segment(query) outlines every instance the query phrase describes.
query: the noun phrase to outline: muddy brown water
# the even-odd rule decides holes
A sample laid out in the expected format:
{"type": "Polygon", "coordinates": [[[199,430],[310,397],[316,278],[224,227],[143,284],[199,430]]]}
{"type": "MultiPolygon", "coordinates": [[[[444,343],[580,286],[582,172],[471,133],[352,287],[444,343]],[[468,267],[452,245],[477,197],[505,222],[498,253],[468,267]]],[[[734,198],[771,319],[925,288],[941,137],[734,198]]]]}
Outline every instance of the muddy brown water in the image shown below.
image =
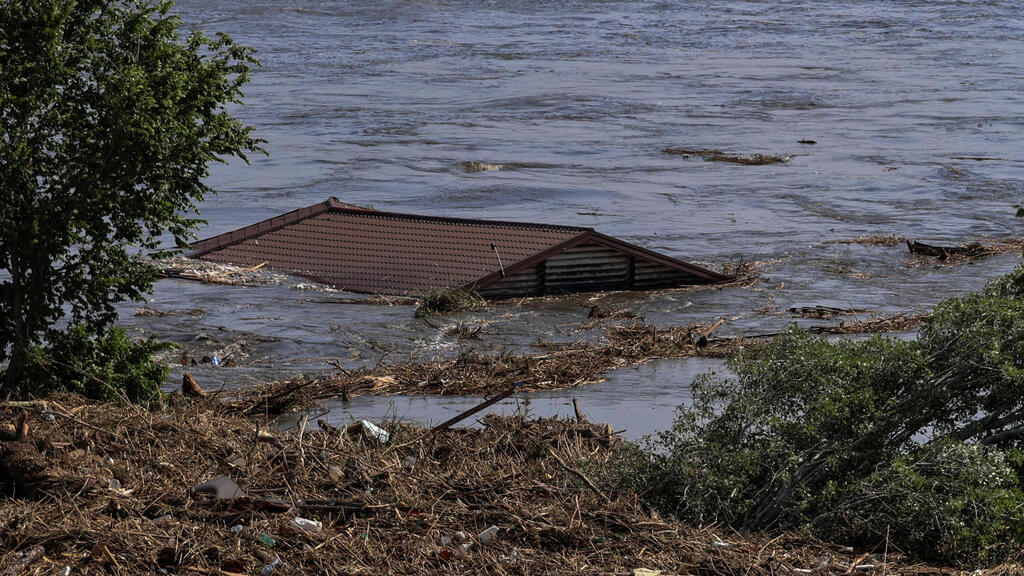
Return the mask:
{"type": "MultiPolygon", "coordinates": [[[[254,74],[241,115],[267,141],[268,157],[216,168],[209,182],[220,192],[202,205],[206,237],[337,195],[343,201],[395,211],[589,226],[666,253],[713,267],[739,260],[777,260],[755,288],[571,297],[495,305],[484,311],[425,321],[414,319],[410,307],[330,303],[343,296],[282,286],[232,287],[173,280],[160,281],[150,305],[164,311],[202,309],[198,315],[137,316],[125,305],[123,324],[178,343],[191,355],[228,355],[246,366],[190,368],[207,388],[244,386],[261,380],[329,369],[328,358],[349,366],[399,359],[447,356],[463,349],[533,351],[533,343],[600,337],[600,329],[578,332],[592,303],[628,308],[654,324],[672,325],[726,318],[722,333],[774,331],[794,320],[788,316],[756,314],[757,309],[820,305],[888,312],[925,310],[940,299],[976,288],[1019,262],[1010,254],[953,266],[911,262],[905,248],[829,243],[865,234],[890,233],[938,244],[1019,234],[1024,226],[1011,207],[1024,199],[1024,5],[1010,1],[668,2],[397,1],[336,3],[317,0],[181,2],[176,9],[190,26],[227,33],[256,49],[264,67],[254,74]],[[663,153],[666,148],[721,150],[732,154],[792,156],[788,163],[758,166],[708,161],[663,153]],[[479,340],[455,341],[442,333],[457,321],[482,326],[479,340]],[[472,162],[502,166],[496,170],[466,170],[472,162]]],[[[606,414],[616,428],[650,430],[667,423],[700,362],[681,360],[616,371],[604,384],[531,398],[534,408],[548,402],[560,413],[574,394],[590,413],[606,414]]],[[[402,418],[434,420],[476,399],[362,399],[330,416],[384,416],[392,405],[402,418]]]]}

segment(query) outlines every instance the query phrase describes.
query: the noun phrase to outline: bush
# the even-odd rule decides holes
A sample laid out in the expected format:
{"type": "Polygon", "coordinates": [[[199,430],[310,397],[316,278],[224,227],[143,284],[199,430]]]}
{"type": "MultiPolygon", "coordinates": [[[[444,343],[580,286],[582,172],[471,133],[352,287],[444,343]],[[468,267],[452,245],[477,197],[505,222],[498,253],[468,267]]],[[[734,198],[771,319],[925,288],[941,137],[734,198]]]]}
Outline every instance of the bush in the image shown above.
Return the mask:
{"type": "Polygon", "coordinates": [[[41,395],[53,392],[73,392],[93,399],[106,400],[124,399],[151,407],[159,405],[164,398],[159,386],[167,380],[168,368],[152,359],[152,353],[172,346],[149,339],[136,342],[130,339],[122,328],[112,326],[102,335],[96,335],[83,325],[76,325],[56,335],[48,347],[32,348],[31,361],[26,367],[25,376],[16,394],[23,395],[32,394],[41,395]]]}
{"type": "Polygon", "coordinates": [[[917,343],[876,337],[858,341],[831,341],[795,330],[758,349],[745,351],[729,360],[734,379],[707,375],[694,380],[692,405],[680,407],[672,428],[640,445],[622,449],[613,481],[640,494],[654,507],[699,525],[723,523],[742,531],[771,531],[804,526],[820,536],[852,542],[878,542],[889,526],[892,545],[923,559],[972,563],[1004,558],[1010,549],[993,544],[1010,539],[1016,526],[1024,526],[1024,499],[1013,466],[1020,468],[1017,449],[1024,432],[1024,266],[979,293],[941,303],[917,343]]]}
{"type": "Polygon", "coordinates": [[[930,444],[913,454],[899,457],[852,487],[839,508],[843,511],[843,518],[818,527],[822,535],[845,538],[856,534],[866,546],[880,543],[889,535],[895,534],[904,551],[916,556],[959,563],[996,562],[1006,557],[1018,523],[1024,498],[1013,465],[1019,463],[1019,453],[1010,454],[994,448],[953,441],[943,441],[930,444]]]}
{"type": "Polygon", "coordinates": [[[487,304],[482,297],[471,291],[459,288],[444,288],[434,290],[424,295],[420,296],[418,305],[415,314],[416,318],[422,318],[442,314],[477,309],[487,304]]]}
{"type": "Polygon", "coordinates": [[[1024,432],[1020,414],[1024,409],[1024,326],[1024,267],[1020,267],[1012,273],[991,282],[980,292],[942,302],[936,307],[933,317],[920,331],[919,341],[931,358],[931,362],[951,409],[950,420],[936,423],[942,430],[961,440],[975,438],[984,444],[1018,445],[1024,432]],[[977,424],[966,427],[961,423],[969,421],[977,424]]]}

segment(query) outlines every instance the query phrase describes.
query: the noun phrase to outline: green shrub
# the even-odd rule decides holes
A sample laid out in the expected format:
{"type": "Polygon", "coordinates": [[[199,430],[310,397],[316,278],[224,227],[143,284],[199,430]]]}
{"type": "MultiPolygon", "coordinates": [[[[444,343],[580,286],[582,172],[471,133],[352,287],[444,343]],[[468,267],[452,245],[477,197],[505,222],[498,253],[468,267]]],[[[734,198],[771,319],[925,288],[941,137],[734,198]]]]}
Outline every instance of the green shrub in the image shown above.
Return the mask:
{"type": "Polygon", "coordinates": [[[939,387],[951,407],[951,420],[937,423],[943,430],[962,440],[973,438],[987,444],[1018,445],[1024,431],[1019,415],[1024,409],[1024,293],[1024,266],[1012,273],[989,283],[983,291],[962,297],[946,300],[937,306],[932,318],[920,331],[919,340],[931,358],[931,364],[938,375],[939,387]],[[976,426],[966,428],[961,424],[968,421],[978,422],[976,426]]]}
{"type": "Polygon", "coordinates": [[[672,428],[639,445],[623,447],[611,480],[642,495],[651,506],[699,525],[721,523],[742,531],[771,531],[804,526],[820,536],[851,542],[879,541],[889,526],[892,545],[923,559],[972,563],[1004,559],[1011,549],[994,545],[1007,540],[1016,526],[1024,526],[1024,499],[1017,478],[1022,467],[1016,455],[1024,429],[1024,267],[988,285],[983,292],[941,303],[915,343],[884,338],[832,341],[794,330],[759,349],[745,351],[730,360],[731,379],[709,374],[694,380],[692,405],[679,407],[672,428]]]}
{"type": "Polygon", "coordinates": [[[830,342],[802,332],[790,332],[758,351],[740,353],[729,362],[737,379],[722,379],[709,374],[694,381],[692,406],[680,408],[671,430],[661,433],[649,447],[659,472],[651,476],[659,488],[650,493],[660,506],[698,524],[721,522],[742,528],[760,530],[794,523],[817,514],[828,479],[837,474],[869,474],[880,457],[909,443],[919,427],[907,425],[906,408],[900,401],[901,392],[923,398],[930,373],[916,344],[876,337],[860,342],[830,342]]]}
{"type": "Polygon", "coordinates": [[[902,550],[916,556],[956,563],[998,562],[1006,557],[1022,515],[1024,501],[1014,464],[1019,464],[1019,453],[1010,454],[995,448],[953,441],[940,441],[928,445],[912,454],[898,457],[850,489],[839,506],[842,513],[819,525],[818,532],[822,535],[840,538],[858,537],[865,545],[879,544],[889,535],[895,534],[902,550]]]}
{"type": "Polygon", "coordinates": [[[172,346],[149,339],[136,342],[130,339],[122,328],[110,327],[103,335],[96,335],[83,325],[76,325],[63,332],[56,333],[47,347],[37,347],[32,350],[31,361],[26,367],[25,376],[15,393],[21,395],[43,395],[53,392],[74,392],[93,399],[108,400],[124,399],[152,407],[159,405],[164,399],[159,387],[168,377],[168,368],[152,359],[152,353],[172,346]]]}
{"type": "Polygon", "coordinates": [[[476,309],[486,305],[485,300],[474,292],[460,288],[443,288],[434,290],[419,297],[419,303],[416,309],[415,316],[421,318],[443,314],[476,309]]]}

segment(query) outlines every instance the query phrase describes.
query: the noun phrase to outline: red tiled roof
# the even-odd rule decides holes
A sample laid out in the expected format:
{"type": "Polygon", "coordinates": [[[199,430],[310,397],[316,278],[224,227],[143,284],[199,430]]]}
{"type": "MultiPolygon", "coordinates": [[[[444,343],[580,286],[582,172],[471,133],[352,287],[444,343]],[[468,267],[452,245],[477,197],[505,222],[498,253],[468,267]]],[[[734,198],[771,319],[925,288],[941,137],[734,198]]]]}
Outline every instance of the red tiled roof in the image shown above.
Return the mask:
{"type": "Polygon", "coordinates": [[[373,211],[343,203],[332,199],[243,228],[195,243],[192,256],[215,262],[250,265],[268,262],[269,267],[288,272],[353,292],[392,294],[422,293],[441,287],[482,287],[501,279],[501,268],[492,245],[496,247],[506,273],[540,261],[544,257],[588,240],[604,241],[647,258],[653,257],[713,281],[725,279],[719,275],[599,234],[588,228],[422,216],[373,211]]]}

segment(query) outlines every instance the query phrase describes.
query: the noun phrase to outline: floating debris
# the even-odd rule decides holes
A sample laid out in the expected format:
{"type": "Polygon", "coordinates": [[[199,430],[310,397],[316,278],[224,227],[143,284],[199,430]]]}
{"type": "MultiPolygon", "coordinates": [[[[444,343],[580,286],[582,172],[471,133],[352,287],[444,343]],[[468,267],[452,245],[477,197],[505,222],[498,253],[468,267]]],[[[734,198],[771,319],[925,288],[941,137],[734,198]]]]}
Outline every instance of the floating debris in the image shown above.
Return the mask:
{"type": "MultiPolygon", "coordinates": [[[[370,394],[385,395],[410,394],[459,395],[495,394],[518,382],[524,392],[565,389],[600,381],[608,371],[664,358],[702,357],[725,358],[747,347],[757,346],[780,333],[716,337],[709,337],[725,321],[720,320],[711,324],[697,323],[684,326],[660,327],[640,322],[611,326],[605,330],[606,343],[577,342],[565,344],[538,344],[548,352],[541,354],[483,354],[471,350],[461,352],[456,358],[427,361],[410,361],[352,371],[345,371],[314,377],[302,377],[267,383],[249,390],[225,392],[218,395],[221,405],[229,410],[244,413],[255,411],[267,414],[278,414],[288,410],[310,406],[323,399],[370,394]]],[[[842,334],[905,331],[920,324],[919,316],[901,314],[835,326],[811,327],[812,332],[842,334]]]]}
{"type": "Polygon", "coordinates": [[[705,161],[712,162],[720,162],[733,163],[747,165],[763,165],[784,163],[788,163],[792,157],[766,154],[755,154],[747,155],[728,153],[720,150],[702,149],[689,149],[667,148],[662,151],[668,154],[678,155],[688,158],[695,156],[699,157],[705,161]]]}
{"type": "Polygon", "coordinates": [[[480,334],[483,327],[481,324],[474,327],[464,323],[460,322],[444,331],[444,336],[461,340],[474,339],[472,340],[480,339],[480,334]]]}
{"type": "Polygon", "coordinates": [[[182,391],[184,395],[195,397],[206,397],[207,393],[201,387],[192,375],[187,372],[183,372],[182,379],[182,391]]]}
{"type": "Polygon", "coordinates": [[[151,306],[146,305],[138,308],[136,308],[136,316],[156,316],[163,317],[168,316],[187,315],[198,316],[206,314],[202,309],[193,309],[182,311],[165,311],[159,310],[151,306]]]}
{"type": "Polygon", "coordinates": [[[859,236],[849,239],[843,239],[830,242],[836,244],[857,244],[869,246],[878,246],[893,247],[904,243],[907,239],[894,234],[889,234],[879,233],[859,236]]]}
{"type": "Polygon", "coordinates": [[[868,313],[870,310],[850,308],[841,308],[817,305],[812,307],[791,307],[788,311],[791,316],[806,318],[829,318],[840,315],[855,315],[868,313]]]}
{"type": "Polygon", "coordinates": [[[972,258],[995,254],[979,243],[972,243],[964,245],[954,246],[935,246],[912,240],[907,240],[906,243],[911,253],[927,256],[937,257],[941,260],[945,260],[951,257],[972,258]]]}
{"type": "MultiPolygon", "coordinates": [[[[287,274],[266,270],[266,261],[253,266],[238,266],[182,257],[176,257],[152,262],[160,271],[158,277],[237,286],[252,286],[275,285],[327,292],[338,292],[334,288],[321,284],[307,282],[287,274]]],[[[151,307],[146,306],[136,310],[137,314],[143,316],[154,315],[159,316],[181,314],[197,315],[202,314],[202,310],[192,310],[184,312],[162,312],[151,307]]]]}
{"type": "Polygon", "coordinates": [[[811,332],[821,334],[854,334],[900,332],[907,332],[915,329],[922,325],[931,317],[930,313],[907,314],[903,313],[897,313],[892,315],[876,317],[849,323],[841,323],[835,326],[818,326],[807,328],[811,332]]]}
{"type": "Polygon", "coordinates": [[[1001,254],[1015,253],[1019,255],[1024,255],[1024,237],[1013,237],[1015,238],[993,239],[952,246],[941,246],[931,245],[912,240],[906,240],[909,251],[918,256],[933,257],[946,264],[956,264],[967,260],[1001,254]]]}
{"type": "Polygon", "coordinates": [[[617,308],[603,308],[598,305],[590,306],[587,319],[593,321],[605,319],[622,318],[628,319],[635,318],[636,314],[627,309],[617,308]]]}
{"type": "Polygon", "coordinates": [[[468,173],[474,173],[488,171],[498,171],[503,168],[503,164],[491,163],[487,163],[475,161],[462,162],[463,169],[468,173]]]}

